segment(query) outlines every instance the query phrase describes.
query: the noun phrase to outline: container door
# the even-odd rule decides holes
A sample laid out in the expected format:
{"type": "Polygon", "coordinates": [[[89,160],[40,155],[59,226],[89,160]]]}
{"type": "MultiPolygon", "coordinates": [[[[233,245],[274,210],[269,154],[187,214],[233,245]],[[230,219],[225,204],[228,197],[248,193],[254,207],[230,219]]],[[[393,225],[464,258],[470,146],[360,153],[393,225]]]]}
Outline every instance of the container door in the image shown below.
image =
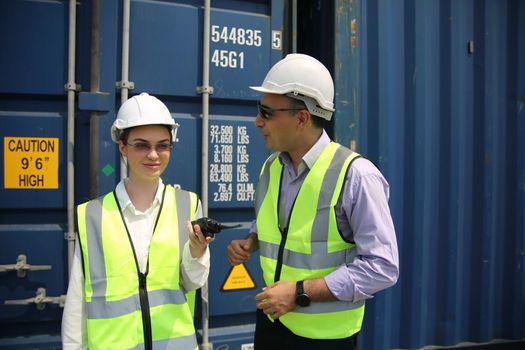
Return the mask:
{"type": "MultiPolygon", "coordinates": [[[[111,140],[109,131],[121,102],[121,86],[131,87],[130,96],[146,91],[164,101],[180,126],[171,162],[163,177],[164,182],[195,192],[202,198],[202,143],[203,1],[131,1],[130,16],[128,82],[122,82],[122,2],[100,2],[99,22],[93,21],[94,9],[92,0],[76,3],[75,84],[68,87],[69,3],[7,0],[0,2],[0,31],[11,34],[0,36],[0,44],[5,50],[0,57],[0,137],[2,141],[0,169],[0,349],[21,346],[51,348],[60,345],[60,326],[68,279],[68,231],[67,149],[73,144],[68,141],[68,129],[74,131],[74,206],[113,190],[120,179],[120,161],[117,148],[111,140]],[[67,87],[75,91],[74,124],[68,125],[67,87]],[[98,39],[99,49],[93,53],[92,43],[98,39]]],[[[241,223],[241,228],[221,231],[211,248],[212,264],[209,282],[209,309],[201,313],[198,300],[196,321],[199,328],[202,314],[209,314],[210,342],[232,346],[251,342],[255,310],[254,296],[263,286],[257,255],[246,264],[233,269],[226,260],[226,247],[231,240],[246,237],[254,214],[253,207],[254,193],[261,165],[269,154],[254,124],[258,96],[248,86],[260,85],[270,67],[282,57],[283,1],[212,1],[211,15],[209,61],[211,95],[209,113],[207,181],[208,216],[225,223],[241,223]]]]}
{"type": "MultiPolygon", "coordinates": [[[[65,231],[66,186],[67,110],[64,86],[67,80],[67,45],[68,11],[67,4],[59,2],[23,1],[1,1],[0,6],[0,31],[5,34],[0,36],[1,55],[0,60],[0,159],[0,337],[47,333],[49,329],[58,329],[62,311],[60,305],[64,300],[67,271],[65,231]]],[[[13,348],[11,343],[2,338],[0,347],[13,348]]],[[[20,339],[17,343],[25,343],[27,339],[20,339]]]]}

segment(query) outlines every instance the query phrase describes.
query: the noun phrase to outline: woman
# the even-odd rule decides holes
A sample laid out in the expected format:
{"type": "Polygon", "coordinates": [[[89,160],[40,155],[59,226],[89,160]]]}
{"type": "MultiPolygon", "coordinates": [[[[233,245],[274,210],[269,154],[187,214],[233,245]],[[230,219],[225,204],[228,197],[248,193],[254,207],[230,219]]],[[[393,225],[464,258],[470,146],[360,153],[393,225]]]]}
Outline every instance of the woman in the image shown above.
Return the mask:
{"type": "Polygon", "coordinates": [[[160,177],[168,165],[177,125],[165,105],[155,97],[143,93],[130,99],[121,106],[111,130],[112,138],[117,143],[121,154],[127,161],[129,177],[122,180],[111,193],[78,206],[77,211],[78,236],[62,324],[63,349],[197,349],[192,312],[192,302],[188,302],[187,293],[201,287],[208,277],[210,257],[208,245],[213,239],[204,237],[198,225],[192,226],[190,221],[202,216],[201,206],[196,194],[164,185],[160,177]]]}

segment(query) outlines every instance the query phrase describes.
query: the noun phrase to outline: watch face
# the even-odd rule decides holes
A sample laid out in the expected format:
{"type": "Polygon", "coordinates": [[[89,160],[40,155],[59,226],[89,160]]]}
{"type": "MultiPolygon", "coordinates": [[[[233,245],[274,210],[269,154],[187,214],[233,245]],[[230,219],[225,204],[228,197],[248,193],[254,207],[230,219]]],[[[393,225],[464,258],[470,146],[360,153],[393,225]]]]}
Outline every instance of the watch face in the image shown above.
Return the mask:
{"type": "Polygon", "coordinates": [[[309,306],[310,304],[310,299],[307,294],[298,294],[296,298],[296,304],[302,307],[309,306]]]}

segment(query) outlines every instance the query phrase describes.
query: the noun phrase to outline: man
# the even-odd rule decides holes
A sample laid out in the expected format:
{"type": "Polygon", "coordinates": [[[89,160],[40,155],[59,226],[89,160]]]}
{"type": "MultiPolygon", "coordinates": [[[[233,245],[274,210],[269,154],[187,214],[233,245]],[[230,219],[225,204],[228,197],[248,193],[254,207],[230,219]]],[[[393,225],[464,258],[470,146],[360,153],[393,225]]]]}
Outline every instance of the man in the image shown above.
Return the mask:
{"type": "Polygon", "coordinates": [[[249,234],[244,240],[233,240],[228,247],[228,259],[232,265],[244,263],[256,249],[260,249],[260,262],[266,287],[256,296],[257,316],[254,344],[256,349],[357,349],[357,334],[362,326],[365,300],[373,297],[374,293],[396,284],[398,276],[398,252],[394,228],[388,205],[389,187],[386,180],[372,163],[343,146],[331,141],[323,128],[324,121],[332,119],[334,91],[333,81],[326,67],[310,56],[299,54],[290,54],[273,66],[261,86],[250,88],[263,93],[255,123],[260,130],[268,148],[277,151],[265,161],[257,188],[255,201],[256,217],[249,234]]]}

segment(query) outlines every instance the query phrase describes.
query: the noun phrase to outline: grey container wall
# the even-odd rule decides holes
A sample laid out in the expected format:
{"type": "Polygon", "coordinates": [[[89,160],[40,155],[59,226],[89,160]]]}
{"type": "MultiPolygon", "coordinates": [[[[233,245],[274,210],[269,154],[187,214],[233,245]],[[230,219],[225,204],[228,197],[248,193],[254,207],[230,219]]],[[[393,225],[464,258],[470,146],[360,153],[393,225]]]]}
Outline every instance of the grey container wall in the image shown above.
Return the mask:
{"type": "MultiPolygon", "coordinates": [[[[386,176],[391,186],[390,204],[396,227],[400,253],[401,275],[396,287],[378,294],[368,305],[361,337],[363,349],[416,349],[431,345],[452,345],[468,342],[482,343],[503,340],[524,340],[525,333],[525,1],[496,1],[386,0],[382,1],[335,1],[335,42],[334,73],[336,80],[335,138],[344,144],[356,146],[357,150],[375,162],[386,176]]],[[[509,342],[504,348],[513,348],[509,342]]]]}

